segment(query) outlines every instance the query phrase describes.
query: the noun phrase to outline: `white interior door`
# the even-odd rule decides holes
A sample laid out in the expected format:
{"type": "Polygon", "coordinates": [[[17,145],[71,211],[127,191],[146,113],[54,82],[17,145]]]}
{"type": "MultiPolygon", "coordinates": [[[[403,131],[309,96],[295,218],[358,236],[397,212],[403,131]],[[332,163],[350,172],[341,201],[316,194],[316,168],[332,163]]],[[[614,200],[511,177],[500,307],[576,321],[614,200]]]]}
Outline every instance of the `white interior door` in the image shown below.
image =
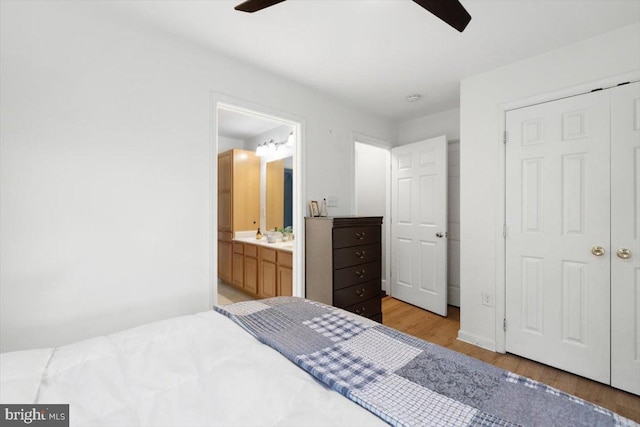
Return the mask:
{"type": "Polygon", "coordinates": [[[507,216],[506,263],[506,350],[513,353],[608,384],[610,376],[610,166],[609,93],[605,90],[507,112],[506,172],[507,176],[506,201],[507,216]]]}
{"type": "Polygon", "coordinates": [[[612,317],[611,332],[611,384],[615,387],[640,395],[640,82],[617,87],[611,90],[611,158],[613,167],[611,173],[611,210],[612,220],[611,253],[612,264],[611,279],[612,317]]]}
{"type": "Polygon", "coordinates": [[[392,253],[391,276],[391,293],[393,297],[436,313],[443,316],[447,315],[447,241],[446,237],[447,213],[447,144],[445,136],[435,138],[398,147],[392,149],[392,170],[391,247],[392,253]]]}

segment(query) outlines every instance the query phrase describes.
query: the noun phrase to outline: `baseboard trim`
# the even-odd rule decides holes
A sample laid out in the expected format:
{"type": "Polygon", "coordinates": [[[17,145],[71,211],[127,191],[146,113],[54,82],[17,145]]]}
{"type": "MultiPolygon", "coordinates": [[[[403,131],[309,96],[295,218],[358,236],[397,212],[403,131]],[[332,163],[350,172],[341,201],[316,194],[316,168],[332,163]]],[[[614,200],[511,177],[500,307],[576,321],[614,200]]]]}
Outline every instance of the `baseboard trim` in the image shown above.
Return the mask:
{"type": "Polygon", "coordinates": [[[457,339],[464,342],[483,348],[490,351],[496,352],[496,342],[493,340],[489,340],[485,338],[481,337],[475,335],[459,329],[457,339]]]}

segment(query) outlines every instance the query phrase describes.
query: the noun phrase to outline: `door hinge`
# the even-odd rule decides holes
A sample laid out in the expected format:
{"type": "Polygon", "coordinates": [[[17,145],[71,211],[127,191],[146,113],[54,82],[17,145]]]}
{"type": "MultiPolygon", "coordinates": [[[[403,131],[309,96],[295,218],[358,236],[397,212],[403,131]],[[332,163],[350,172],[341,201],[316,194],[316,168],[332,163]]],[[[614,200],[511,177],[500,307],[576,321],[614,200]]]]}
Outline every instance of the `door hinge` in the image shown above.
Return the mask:
{"type": "Polygon", "coordinates": [[[506,129],[503,133],[503,143],[506,144],[507,142],[507,133],[506,129]]]}
{"type": "Polygon", "coordinates": [[[506,318],[503,318],[503,330],[505,333],[507,329],[507,325],[506,318]]]}
{"type": "Polygon", "coordinates": [[[507,236],[507,226],[505,225],[503,225],[503,237],[506,238],[507,236]]]}

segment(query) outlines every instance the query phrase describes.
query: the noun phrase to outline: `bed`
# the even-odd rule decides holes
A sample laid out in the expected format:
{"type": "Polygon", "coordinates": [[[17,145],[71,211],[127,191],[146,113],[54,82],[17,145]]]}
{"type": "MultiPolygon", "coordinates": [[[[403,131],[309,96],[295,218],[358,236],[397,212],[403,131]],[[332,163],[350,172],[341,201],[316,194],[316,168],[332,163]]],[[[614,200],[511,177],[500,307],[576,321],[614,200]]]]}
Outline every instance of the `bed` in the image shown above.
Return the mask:
{"type": "Polygon", "coordinates": [[[351,313],[315,302],[293,297],[280,297],[265,300],[236,303],[203,313],[175,318],[60,347],[0,354],[0,404],[70,404],[70,425],[87,426],[285,426],[472,425],[605,425],[638,426],[633,422],[604,409],[536,382],[407,335],[351,313]]]}

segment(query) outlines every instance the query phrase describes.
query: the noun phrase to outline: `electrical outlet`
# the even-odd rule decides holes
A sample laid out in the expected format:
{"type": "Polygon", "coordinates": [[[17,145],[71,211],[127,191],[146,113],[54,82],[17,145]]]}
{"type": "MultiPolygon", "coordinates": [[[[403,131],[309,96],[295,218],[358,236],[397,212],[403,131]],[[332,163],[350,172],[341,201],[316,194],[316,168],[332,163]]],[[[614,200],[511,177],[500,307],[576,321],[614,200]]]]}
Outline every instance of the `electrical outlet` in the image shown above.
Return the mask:
{"type": "Polygon", "coordinates": [[[493,306],[493,295],[490,293],[486,292],[482,292],[481,296],[482,298],[482,304],[486,306],[491,307],[493,306]]]}
{"type": "Polygon", "coordinates": [[[330,207],[338,207],[338,197],[334,196],[328,196],[327,199],[327,206],[330,207]]]}

